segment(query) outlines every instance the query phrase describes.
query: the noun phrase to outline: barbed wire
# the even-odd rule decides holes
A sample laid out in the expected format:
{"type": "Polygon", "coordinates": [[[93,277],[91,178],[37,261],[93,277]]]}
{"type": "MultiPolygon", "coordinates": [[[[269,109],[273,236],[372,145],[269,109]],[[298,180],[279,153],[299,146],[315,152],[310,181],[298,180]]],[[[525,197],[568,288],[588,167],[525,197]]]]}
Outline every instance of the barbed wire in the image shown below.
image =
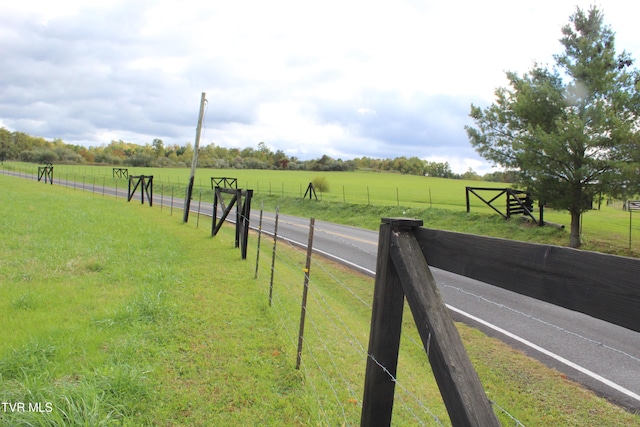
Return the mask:
{"type": "MultiPolygon", "coordinates": [[[[398,410],[406,411],[419,425],[426,425],[417,412],[412,408],[407,399],[414,402],[424,414],[429,416],[437,425],[442,426],[442,422],[435,413],[424,404],[419,397],[390,374],[390,370],[382,365],[370,354],[365,349],[363,344],[325,295],[321,287],[316,284],[316,280],[310,275],[308,286],[312,309],[320,312],[313,314],[308,306],[305,314],[318,342],[303,336],[304,352],[309,356],[311,363],[303,356],[301,366],[305,375],[313,389],[320,412],[318,416],[323,423],[331,424],[329,417],[331,412],[323,401],[323,394],[313,377],[317,371],[339,407],[345,425],[349,425],[344,406],[330,377],[337,377],[339,382],[343,383],[348,393],[353,398],[349,400],[361,408],[362,404],[350,381],[345,377],[336,360],[342,356],[337,356],[329,347],[328,342],[335,341],[335,337],[326,340],[327,331],[322,332],[326,326],[320,326],[316,318],[318,313],[325,319],[324,324],[330,326],[362,360],[371,359],[387,374],[397,387],[396,400],[399,405],[398,410]],[[318,348],[324,351],[329,361],[326,367],[320,362],[316,352],[318,348]],[[327,370],[329,366],[336,375],[330,375],[327,370]]],[[[337,284],[362,306],[371,310],[371,304],[367,303],[357,292],[329,270],[322,262],[312,258],[312,265],[326,275],[332,283],[337,284]]],[[[296,277],[302,269],[302,253],[297,261],[284,251],[276,251],[276,258],[280,266],[284,266],[284,272],[280,272],[276,276],[286,275],[290,279],[296,277]]],[[[297,342],[297,333],[290,327],[283,326],[288,321],[292,326],[296,323],[294,318],[286,320],[280,315],[279,320],[291,343],[297,342]]],[[[494,407],[516,423],[516,427],[524,427],[523,423],[495,402],[491,401],[494,407]]],[[[410,335],[404,332],[403,337],[414,346],[428,355],[428,350],[410,335]]],[[[284,302],[274,294],[274,309],[285,311],[284,302]]],[[[288,292],[292,291],[291,280],[280,279],[278,283],[288,292]]],[[[288,247],[298,250],[296,246],[288,244],[288,247]]],[[[296,306],[300,309],[301,305],[296,301],[296,306]]]]}
{"type": "MultiPolygon", "coordinates": [[[[330,388],[342,413],[345,423],[348,423],[347,417],[344,408],[337,391],[328,377],[315,355],[315,351],[311,345],[304,346],[305,354],[310,356],[327,384],[330,388]]],[[[350,388],[348,381],[345,379],[337,365],[330,350],[328,349],[324,340],[320,340],[322,345],[341,380],[347,385],[347,389],[355,395],[355,394],[350,388]]],[[[318,332],[317,327],[312,317],[307,310],[306,318],[315,329],[316,335],[318,332]]],[[[303,344],[307,342],[307,338],[303,338],[303,344]]],[[[304,364],[307,357],[301,359],[304,364]]]]}
{"type": "MultiPolygon", "coordinates": [[[[325,318],[325,323],[332,327],[354,351],[354,354],[360,354],[360,359],[366,362],[367,352],[363,345],[325,296],[314,279],[310,277],[309,288],[313,309],[318,309],[320,314],[325,318]]],[[[323,329],[316,320],[317,315],[312,315],[309,309],[306,309],[306,315],[318,340],[317,347],[324,350],[336,375],[344,385],[351,397],[350,402],[361,408],[360,394],[354,390],[349,380],[346,379],[336,360],[337,356],[332,352],[327,343],[335,341],[335,337],[329,340],[324,338],[323,329]]],[[[415,402],[426,413],[433,417],[435,416],[419,398],[396,380],[400,392],[396,397],[399,408],[408,412],[420,424],[424,423],[406,401],[405,395],[415,402]]],[[[318,359],[316,347],[313,340],[303,337],[305,355],[307,352],[335,398],[337,392],[328,375],[326,370],[318,359]]],[[[279,262],[279,267],[284,265],[284,270],[279,269],[280,273],[275,276],[282,276],[282,270],[289,277],[295,277],[298,271],[300,261],[294,259],[283,251],[276,251],[276,258],[279,262]]],[[[361,303],[364,301],[357,293],[333,274],[327,274],[333,279],[331,283],[337,283],[361,303]]],[[[274,307],[279,310],[285,310],[284,304],[274,291],[274,307]]],[[[277,284],[289,292],[291,288],[291,281],[279,279],[277,284]]],[[[286,331],[288,337],[292,342],[296,340],[295,332],[287,326],[286,331]]],[[[323,271],[330,273],[326,267],[314,260],[314,267],[320,267],[323,271]]],[[[305,375],[310,375],[309,366],[303,363],[305,375]]],[[[327,413],[327,408],[318,399],[318,405],[327,413]]],[[[280,324],[286,321],[281,315],[279,318],[280,324]]],[[[318,393],[318,386],[314,383],[314,392],[318,393]]],[[[336,397],[336,402],[340,405],[344,404],[336,397]]],[[[295,323],[294,319],[290,319],[291,326],[295,323]]],[[[369,308],[369,303],[363,306],[369,308]]],[[[344,406],[339,410],[344,412],[344,406]]],[[[296,303],[299,309],[301,304],[296,303]]],[[[306,361],[303,356],[302,361],[306,361]]]]}
{"type": "Polygon", "coordinates": [[[313,265],[318,267],[333,280],[342,287],[346,290],[368,309],[372,309],[372,304],[366,301],[358,295],[349,287],[340,280],[334,274],[324,267],[324,265],[313,258],[312,259],[313,265]]]}
{"type": "MultiPolygon", "coordinates": [[[[313,308],[319,308],[322,312],[327,320],[333,325],[334,329],[340,332],[342,337],[347,339],[352,348],[360,355],[362,360],[366,360],[369,355],[363,345],[357,338],[351,329],[326,299],[318,287],[314,285],[313,281],[310,281],[310,290],[313,291],[309,293],[313,300],[317,301],[317,305],[313,308]],[[331,318],[337,319],[337,323],[331,318]],[[342,329],[338,326],[338,322],[342,327],[342,329]],[[332,312],[329,315],[328,311],[332,312]]],[[[441,425],[441,423],[437,416],[414,394],[409,391],[404,385],[398,382],[396,378],[392,380],[396,383],[402,392],[413,400],[428,414],[441,425]]],[[[405,410],[406,410],[421,424],[423,424],[418,415],[412,410],[407,402],[401,397],[400,396],[399,402],[405,410]]],[[[339,370],[332,355],[331,360],[343,381],[346,381],[339,370]]],[[[331,352],[326,346],[324,339],[322,343],[327,352],[331,352]]],[[[361,404],[358,399],[357,403],[361,408],[361,404]]],[[[352,395],[357,399],[355,392],[352,395]]],[[[310,313],[307,309],[307,317],[310,313]]],[[[385,372],[389,371],[385,366],[385,372]]]]}
{"type": "MultiPolygon", "coordinates": [[[[393,382],[404,392],[408,395],[414,398],[420,405],[426,413],[433,417],[433,418],[440,426],[444,426],[443,425],[439,418],[434,414],[412,393],[401,384],[394,375],[390,372],[388,368],[386,367],[377,360],[374,355],[368,353],[367,357],[372,360],[375,364],[379,366],[386,375],[388,375],[392,382],[393,382]]],[[[414,418],[419,421],[421,425],[425,425],[415,413],[410,408],[409,410],[414,418]]]]}

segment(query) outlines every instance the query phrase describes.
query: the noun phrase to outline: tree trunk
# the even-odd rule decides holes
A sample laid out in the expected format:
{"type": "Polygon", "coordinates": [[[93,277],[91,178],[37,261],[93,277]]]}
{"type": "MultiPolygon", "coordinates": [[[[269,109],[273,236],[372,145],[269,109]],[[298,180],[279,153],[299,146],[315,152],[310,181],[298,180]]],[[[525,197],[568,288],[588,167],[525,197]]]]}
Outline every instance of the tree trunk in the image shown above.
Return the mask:
{"type": "Polygon", "coordinates": [[[569,246],[573,248],[579,248],[581,245],[580,231],[581,217],[581,213],[572,211],[571,214],[570,235],[570,239],[569,246]]]}

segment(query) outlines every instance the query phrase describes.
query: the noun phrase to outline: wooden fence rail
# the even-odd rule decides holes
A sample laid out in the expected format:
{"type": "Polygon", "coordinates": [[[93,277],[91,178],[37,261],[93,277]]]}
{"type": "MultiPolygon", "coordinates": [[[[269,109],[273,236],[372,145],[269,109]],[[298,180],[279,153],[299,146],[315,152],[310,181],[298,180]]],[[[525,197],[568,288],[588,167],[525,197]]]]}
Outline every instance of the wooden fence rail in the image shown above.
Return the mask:
{"type": "Polygon", "coordinates": [[[430,266],[449,271],[579,312],[640,332],[640,259],[617,256],[548,245],[537,244],[423,228],[415,230],[422,251],[430,266]]]}
{"type": "Polygon", "coordinates": [[[423,228],[422,220],[383,218],[380,230],[370,337],[366,370],[361,425],[390,425],[393,403],[403,309],[406,297],[453,426],[488,426],[499,425],[437,288],[429,267],[443,269],[598,318],[640,332],[640,259],[623,257],[554,246],[529,243],[423,228]]]}

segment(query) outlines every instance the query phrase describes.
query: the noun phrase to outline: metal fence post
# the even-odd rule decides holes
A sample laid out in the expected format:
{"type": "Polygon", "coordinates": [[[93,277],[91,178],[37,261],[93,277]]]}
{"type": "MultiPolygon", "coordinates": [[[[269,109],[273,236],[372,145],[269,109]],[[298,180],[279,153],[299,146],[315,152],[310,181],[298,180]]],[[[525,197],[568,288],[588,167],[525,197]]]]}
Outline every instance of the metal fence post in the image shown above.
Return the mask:
{"type": "Polygon", "coordinates": [[[274,228],[273,245],[272,255],[271,272],[270,284],[269,295],[269,306],[273,305],[272,304],[273,284],[275,268],[276,250],[277,237],[278,229],[279,209],[277,206],[276,209],[275,224],[274,228]]]}
{"type": "Polygon", "coordinates": [[[302,301],[301,306],[301,313],[300,320],[298,344],[296,365],[296,369],[300,368],[302,353],[302,349],[304,338],[304,330],[306,314],[308,289],[311,261],[313,241],[314,232],[315,218],[310,218],[309,234],[307,248],[306,265],[304,271],[305,276],[304,280],[302,301]]]}

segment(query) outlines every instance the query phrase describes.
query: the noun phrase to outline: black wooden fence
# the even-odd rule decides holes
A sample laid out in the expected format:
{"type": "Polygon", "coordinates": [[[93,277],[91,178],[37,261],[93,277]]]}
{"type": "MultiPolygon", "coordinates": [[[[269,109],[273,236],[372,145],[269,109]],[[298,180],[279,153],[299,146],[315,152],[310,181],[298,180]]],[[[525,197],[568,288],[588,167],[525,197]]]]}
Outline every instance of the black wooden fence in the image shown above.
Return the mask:
{"type": "Polygon", "coordinates": [[[141,203],[144,204],[145,193],[146,193],[149,206],[153,206],[153,176],[144,176],[146,175],[133,176],[129,175],[128,188],[128,201],[131,201],[137,189],[140,187],[141,199],[141,203]]]}
{"type": "Polygon", "coordinates": [[[39,182],[44,178],[45,185],[48,181],[52,186],[53,184],[53,166],[50,162],[46,165],[41,167],[38,167],[38,182],[39,182]]]}
{"type": "Polygon", "coordinates": [[[236,206],[236,219],[235,217],[236,230],[235,247],[240,247],[242,260],[247,258],[247,251],[248,233],[250,226],[251,203],[253,190],[247,190],[227,188],[216,186],[214,190],[213,215],[211,237],[216,235],[229,214],[235,203],[236,206]],[[230,194],[232,197],[228,205],[225,205],[222,194],[230,194]],[[218,220],[218,205],[222,210],[222,215],[218,220]]]}
{"type": "Polygon", "coordinates": [[[129,177],[128,168],[114,168],[116,167],[112,168],[112,174],[113,178],[123,178],[128,179],[129,177]]]}
{"type": "Polygon", "coordinates": [[[388,426],[391,422],[395,388],[395,382],[405,296],[408,303],[453,426],[478,426],[487,427],[500,425],[485,394],[480,380],[469,359],[457,330],[443,301],[425,258],[421,252],[416,230],[422,225],[422,220],[396,219],[384,218],[380,229],[370,336],[365,381],[361,422],[362,426],[388,426]]]}
{"type": "Polygon", "coordinates": [[[431,266],[482,281],[506,289],[576,311],[640,332],[640,259],[624,257],[555,246],[530,243],[422,228],[415,230],[423,253],[431,266]]]}
{"type": "Polygon", "coordinates": [[[470,212],[470,194],[474,195],[483,202],[504,218],[507,219],[514,215],[526,215],[535,223],[543,224],[542,218],[543,216],[543,207],[540,205],[540,220],[538,221],[533,215],[533,199],[531,193],[510,188],[498,188],[472,187],[466,186],[466,206],[467,212],[470,212]],[[500,199],[502,195],[506,195],[506,204],[504,205],[506,209],[504,213],[493,203],[500,199]],[[479,192],[488,192],[495,195],[490,200],[486,200],[479,192]]]}
{"type": "Polygon", "coordinates": [[[478,280],[579,312],[640,332],[640,259],[622,257],[555,246],[536,244],[423,228],[420,220],[384,218],[380,230],[376,276],[361,425],[389,425],[391,420],[404,300],[408,302],[452,422],[454,426],[487,426],[498,425],[485,394],[441,298],[429,267],[435,267],[478,280]]]}

